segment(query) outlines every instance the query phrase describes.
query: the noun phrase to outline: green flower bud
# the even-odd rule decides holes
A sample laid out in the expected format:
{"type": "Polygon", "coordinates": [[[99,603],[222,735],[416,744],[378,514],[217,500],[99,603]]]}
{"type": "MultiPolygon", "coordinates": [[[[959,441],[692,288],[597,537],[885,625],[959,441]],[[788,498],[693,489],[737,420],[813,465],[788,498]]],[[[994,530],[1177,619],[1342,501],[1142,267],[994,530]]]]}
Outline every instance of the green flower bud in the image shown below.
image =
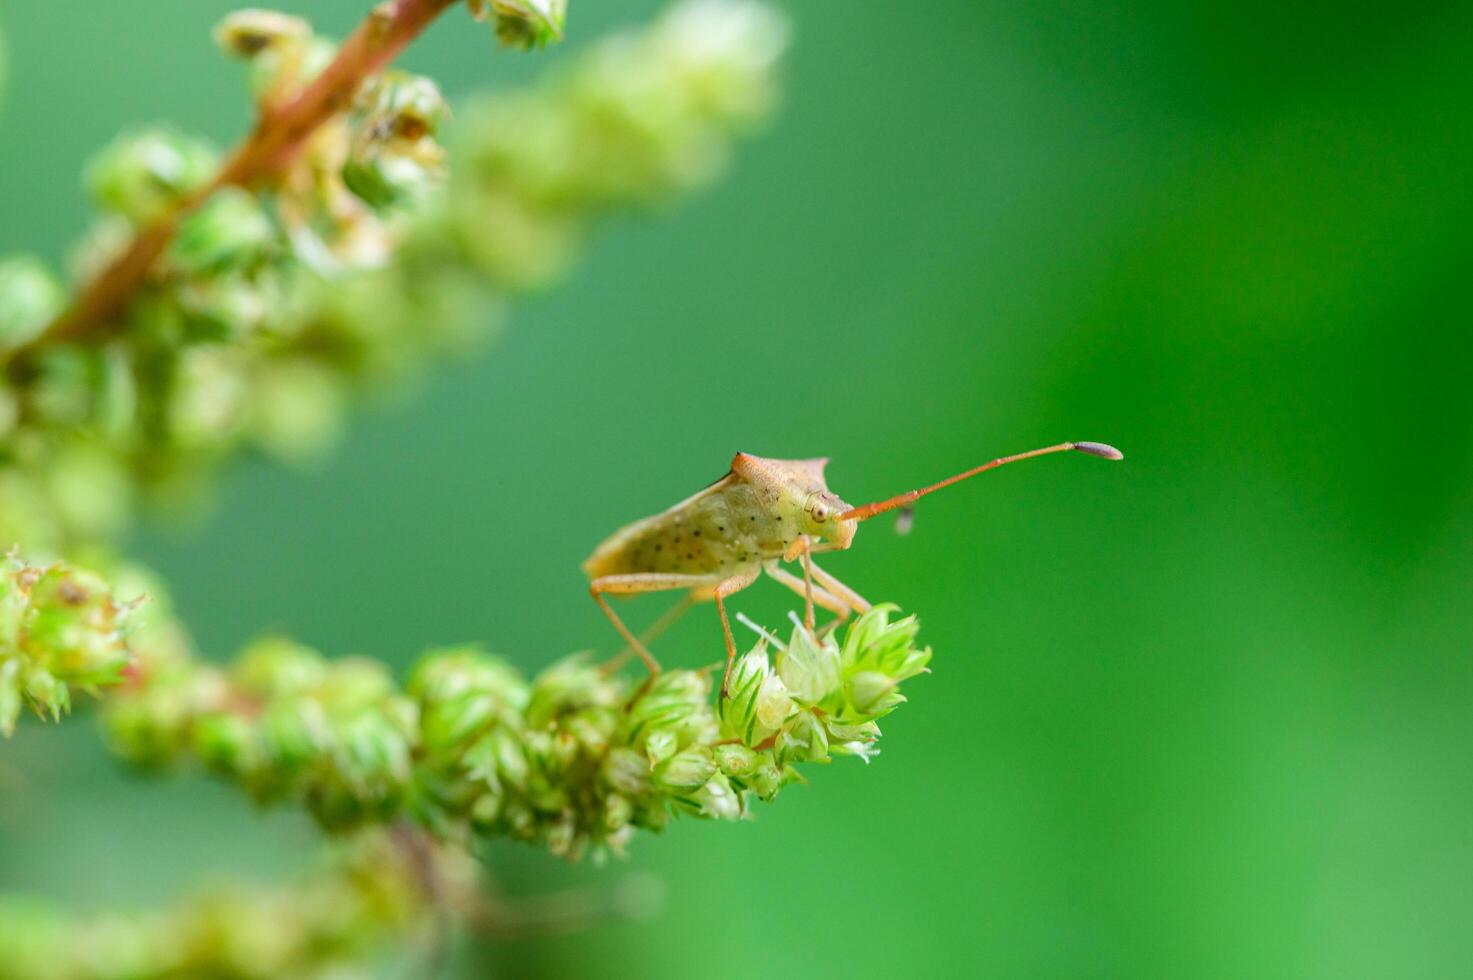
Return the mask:
{"type": "Polygon", "coordinates": [[[321,683],[328,673],[326,662],[316,651],[283,637],[265,637],[252,642],[239,656],[232,668],[231,675],[234,682],[251,693],[265,697],[276,697],[313,689],[321,683]]]}
{"type": "Polygon", "coordinates": [[[897,679],[878,671],[862,671],[849,678],[846,688],[849,703],[859,715],[871,717],[880,717],[905,701],[904,697],[899,693],[897,679]]]}
{"type": "Polygon", "coordinates": [[[625,748],[615,748],[610,750],[603,763],[602,771],[604,779],[614,788],[625,795],[635,797],[641,796],[649,790],[650,782],[651,763],[635,751],[625,748]]]}
{"type": "Polygon", "coordinates": [[[718,769],[725,775],[735,777],[743,777],[754,771],[760,763],[760,756],[750,748],[739,744],[721,744],[714,747],[714,756],[718,769]]]}
{"type": "Polygon", "coordinates": [[[96,409],[104,371],[102,353],[99,349],[70,346],[45,347],[36,361],[36,374],[29,387],[29,406],[31,413],[48,424],[59,427],[81,427],[93,419],[96,409]]]}
{"type": "Polygon", "coordinates": [[[758,718],[758,702],[770,673],[769,659],[764,644],[759,644],[733,664],[728,684],[728,697],[718,703],[722,736],[741,739],[746,745],[756,745],[774,729],[762,730],[758,718]]]}
{"type": "Polygon", "coordinates": [[[180,270],[189,274],[205,274],[229,268],[247,270],[262,260],[278,243],[277,230],[255,196],[240,188],[225,188],[214,194],[197,210],[184,219],[170,247],[169,259],[180,270]]]}
{"type": "Polygon", "coordinates": [[[628,798],[618,794],[610,794],[604,802],[603,828],[606,834],[613,834],[627,827],[634,816],[634,807],[628,798]]]}
{"type": "Polygon", "coordinates": [[[24,695],[41,715],[50,717],[53,722],[59,720],[60,716],[70,710],[70,697],[67,685],[48,670],[37,666],[32,666],[24,672],[21,679],[24,695]]]}
{"type": "Polygon", "coordinates": [[[733,788],[725,776],[717,773],[691,795],[701,816],[710,819],[735,820],[743,816],[744,809],[739,792],[733,788]]]}
{"type": "Polygon", "coordinates": [[[657,785],[667,790],[677,791],[694,789],[705,784],[716,772],[716,764],[710,749],[703,746],[693,746],[674,755],[654,768],[654,780],[657,785]]]}
{"type": "Polygon", "coordinates": [[[10,256],[0,259],[0,351],[13,350],[26,344],[42,333],[50,322],[63,310],[67,297],[64,288],[43,263],[29,256],[10,256]]]}
{"type": "Polygon", "coordinates": [[[645,753],[651,766],[661,763],[673,756],[679,749],[679,739],[674,732],[667,730],[658,730],[649,734],[645,741],[645,753]]]}
{"type": "Polygon", "coordinates": [[[183,663],[162,664],[152,663],[143,668],[148,672],[148,685],[124,692],[110,700],[103,717],[110,747],[124,759],[140,766],[161,767],[170,764],[191,748],[189,733],[199,703],[218,703],[220,696],[198,697],[197,692],[220,678],[212,671],[196,671],[194,665],[183,663]]]}
{"type": "Polygon", "coordinates": [[[679,80],[679,91],[697,114],[729,122],[748,120],[767,113],[775,99],[774,69],[789,40],[789,31],[784,17],[769,5],[751,0],[696,0],[675,5],[657,24],[650,42],[650,58],[679,80]]]}
{"type": "Polygon", "coordinates": [[[422,739],[427,751],[435,752],[448,750],[463,743],[495,721],[498,710],[498,702],[494,695],[487,693],[474,693],[436,703],[431,710],[423,714],[422,739]]]}
{"type": "Polygon", "coordinates": [[[605,709],[585,709],[577,714],[565,717],[564,724],[570,746],[594,755],[601,755],[608,747],[619,722],[618,711],[605,709]]]}
{"type": "Polygon", "coordinates": [[[421,199],[441,185],[444,173],[444,150],[435,140],[435,133],[449,110],[440,91],[431,79],[402,72],[387,72],[360,95],[351,122],[348,158],[341,171],[345,185],[369,205],[381,210],[405,201],[421,199]]]}
{"type": "Polygon", "coordinates": [[[913,644],[919,627],[914,616],[906,617],[894,623],[889,623],[889,614],[897,609],[892,605],[879,605],[860,617],[847,632],[842,653],[845,672],[851,674],[862,671],[875,671],[888,675],[897,683],[923,672],[931,657],[930,649],[917,649],[913,644]]]}
{"type": "Polygon", "coordinates": [[[71,708],[71,685],[90,690],[117,683],[131,656],[122,638],[127,608],[116,603],[105,582],[90,573],[60,563],[39,569],[8,555],[0,566],[0,731],[11,732],[21,704],[29,704],[38,715],[55,720],[71,708]]]}
{"type": "Polygon", "coordinates": [[[242,715],[227,712],[204,715],[196,719],[192,731],[193,750],[205,766],[227,776],[248,777],[260,768],[261,753],[254,724],[242,715]]]}
{"type": "Polygon", "coordinates": [[[576,826],[570,814],[565,814],[546,830],[545,842],[549,852],[556,856],[574,859],[581,846],[576,826]]]}
{"type": "Polygon", "coordinates": [[[536,827],[536,816],[530,807],[516,800],[508,800],[504,808],[502,819],[502,823],[507,829],[508,834],[514,838],[525,839],[531,839],[534,835],[536,827]]]}
{"type": "Polygon", "coordinates": [[[661,732],[672,734],[679,746],[697,738],[703,738],[714,732],[716,727],[709,703],[710,681],[704,675],[691,671],[666,671],[655,678],[627,711],[624,722],[629,740],[638,746],[661,732]]]}
{"type": "Polygon", "coordinates": [[[498,720],[520,710],[528,700],[527,683],[503,661],[470,647],[427,653],[414,672],[409,690],[419,703],[421,740],[430,753],[448,753],[468,743],[498,720]]]}
{"type": "Polygon", "coordinates": [[[347,409],[348,393],[339,372],[328,366],[303,358],[283,358],[266,365],[257,379],[246,425],[254,442],[271,455],[292,462],[307,460],[319,456],[336,442],[342,430],[342,421],[347,409]]]}
{"type": "Polygon", "coordinates": [[[832,742],[862,742],[867,743],[877,741],[880,735],[879,726],[873,720],[860,723],[840,723],[831,718],[825,724],[832,742]]]}
{"type": "Polygon", "coordinates": [[[836,707],[842,684],[840,651],[837,644],[829,637],[818,643],[805,629],[795,628],[787,648],[776,657],[777,674],[795,701],[808,706],[836,707]]]}
{"type": "Polygon", "coordinates": [[[260,721],[262,748],[267,758],[287,776],[294,775],[327,750],[331,740],[328,720],[320,704],[310,698],[296,697],[282,697],[273,701],[262,714],[260,721]]]}
{"type": "Polygon", "coordinates": [[[503,800],[497,793],[487,792],[476,797],[468,812],[473,825],[484,831],[488,831],[494,827],[501,814],[503,800]]]}
{"type": "Polygon", "coordinates": [[[249,62],[250,91],[259,98],[284,93],[320,72],[333,52],[333,45],[315,37],[307,20],[273,11],[248,9],[231,13],[218,25],[214,33],[216,44],[228,55],[249,62]]]}
{"type": "Polygon", "coordinates": [[[620,685],[605,677],[583,657],[574,656],[555,663],[539,674],[533,684],[531,694],[525,710],[528,727],[536,729],[547,728],[561,721],[564,716],[589,708],[612,707],[620,703],[620,685]]]}
{"type": "Polygon", "coordinates": [[[775,798],[785,781],[783,770],[778,767],[771,753],[764,753],[758,766],[753,769],[749,776],[743,778],[742,782],[764,801],[770,801],[775,798]]]}
{"type": "Polygon", "coordinates": [[[764,680],[757,696],[754,734],[760,734],[764,739],[768,733],[774,732],[781,728],[794,709],[794,703],[781,679],[775,674],[770,674],[764,680]]]}
{"type": "Polygon", "coordinates": [[[804,710],[797,713],[787,727],[778,734],[774,749],[775,758],[780,766],[785,765],[790,761],[825,761],[829,755],[828,735],[823,725],[811,711],[804,710]]]}
{"type": "Polygon", "coordinates": [[[276,282],[269,276],[226,273],[205,279],[197,279],[181,283],[174,292],[184,335],[191,341],[226,341],[243,339],[264,328],[270,320],[274,308],[280,305],[276,282]]]}
{"type": "Polygon", "coordinates": [[[471,0],[471,10],[479,17],[485,18],[489,11],[497,38],[505,45],[526,50],[537,48],[562,40],[566,13],[566,0],[471,0]]]}
{"type": "Polygon", "coordinates": [[[241,370],[243,354],[237,350],[209,347],[187,348],[177,359],[166,405],[169,436],[176,445],[185,449],[203,449],[219,447],[233,439],[244,425],[247,401],[249,396],[248,381],[241,370]]]}
{"type": "Polygon", "coordinates": [[[504,729],[498,729],[487,736],[498,777],[508,785],[519,790],[525,791],[528,785],[529,763],[522,746],[512,734],[504,729]]]}
{"type": "Polygon", "coordinates": [[[136,225],[145,224],[180,201],[189,193],[207,182],[216,171],[218,163],[214,150],[205,142],[165,129],[153,129],[120,136],[92,161],[87,172],[88,187],[98,206],[128,219],[136,225]]]}
{"type": "Polygon", "coordinates": [[[348,722],[335,725],[339,744],[337,759],[343,780],[370,803],[383,802],[410,780],[410,749],[407,733],[388,715],[367,711],[348,722]]]}
{"type": "Polygon", "coordinates": [[[231,12],[215,28],[214,41],[226,53],[234,57],[252,58],[271,48],[278,48],[304,43],[312,37],[311,25],[304,19],[273,11],[258,9],[245,9],[231,12]]]}
{"type": "Polygon", "coordinates": [[[53,457],[44,478],[52,512],[76,535],[103,539],[118,532],[126,521],[131,505],[133,487],[116,454],[90,440],[79,440],[53,449],[53,457]]]}
{"type": "Polygon", "coordinates": [[[343,657],[333,662],[317,693],[332,712],[339,713],[369,712],[382,707],[397,695],[393,677],[385,664],[365,657],[343,657]]]}
{"type": "Polygon", "coordinates": [[[530,698],[529,686],[523,677],[503,659],[487,654],[473,646],[431,651],[424,654],[413,672],[409,685],[409,693],[421,702],[427,711],[440,702],[452,701],[467,695],[484,693],[494,698],[501,709],[516,712],[524,711],[530,698]]]}
{"type": "Polygon", "coordinates": [[[130,354],[125,344],[116,343],[103,350],[99,373],[99,386],[94,403],[93,422],[98,431],[113,440],[124,441],[133,433],[137,415],[138,395],[136,378],[130,354]]]}

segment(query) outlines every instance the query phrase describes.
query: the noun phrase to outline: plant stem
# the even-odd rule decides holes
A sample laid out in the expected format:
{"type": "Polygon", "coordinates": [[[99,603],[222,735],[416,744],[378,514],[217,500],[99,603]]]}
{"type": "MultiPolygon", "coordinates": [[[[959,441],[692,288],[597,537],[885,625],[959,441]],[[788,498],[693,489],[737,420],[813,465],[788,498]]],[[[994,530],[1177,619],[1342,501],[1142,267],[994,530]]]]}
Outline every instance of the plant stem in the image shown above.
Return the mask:
{"type": "Polygon", "coordinates": [[[349,106],[362,82],[394,60],[439,14],[458,0],[383,0],[342,45],[333,61],[295,97],[275,106],[264,107],[252,133],[237,147],[212,182],[188,195],[138,233],[118,257],[82,289],[74,301],[27,349],[109,332],[122,326],[118,315],[147,278],[156,261],[171,242],[182,220],[218,190],[229,186],[252,187],[280,175],[316,129],[349,106]]]}

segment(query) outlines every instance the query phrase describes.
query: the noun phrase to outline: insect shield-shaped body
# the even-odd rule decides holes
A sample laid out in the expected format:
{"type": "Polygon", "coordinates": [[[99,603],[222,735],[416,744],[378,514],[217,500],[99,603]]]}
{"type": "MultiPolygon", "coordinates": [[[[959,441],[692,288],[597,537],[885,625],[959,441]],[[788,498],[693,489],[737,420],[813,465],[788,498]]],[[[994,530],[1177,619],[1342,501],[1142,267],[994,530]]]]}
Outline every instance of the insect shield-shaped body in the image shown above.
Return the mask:
{"type": "Polygon", "coordinates": [[[665,511],[622,528],[599,546],[582,567],[591,579],[590,592],[626,642],[654,674],[660,669],[644,643],[696,601],[715,600],[725,637],[727,661],[722,690],[725,695],[735,648],[723,600],[753,583],[762,571],[805,597],[805,623],[812,630],[815,604],[844,617],[869,610],[869,602],[811,561],[813,553],[849,549],[859,522],[994,467],[1034,456],[1072,450],[1113,459],[1122,458],[1116,449],[1096,443],[1065,443],[991,461],[930,486],[854,508],[829,491],[824,478],[826,459],[778,460],[738,453],[725,477],[665,511]],[[643,642],[626,627],[604,597],[608,594],[627,594],[684,589],[687,598],[653,626],[643,642]],[[804,576],[800,578],[780,568],[779,562],[802,558],[804,576]]]}
{"type": "Polygon", "coordinates": [[[850,507],[828,490],[822,473],[827,459],[791,460],[766,459],[739,452],[733,460],[730,473],[703,490],[663,512],[620,529],[596,549],[583,567],[591,579],[633,574],[659,574],[705,576],[717,579],[756,574],[765,561],[791,557],[804,536],[812,543],[812,551],[848,548],[857,525],[834,518],[850,507]]]}

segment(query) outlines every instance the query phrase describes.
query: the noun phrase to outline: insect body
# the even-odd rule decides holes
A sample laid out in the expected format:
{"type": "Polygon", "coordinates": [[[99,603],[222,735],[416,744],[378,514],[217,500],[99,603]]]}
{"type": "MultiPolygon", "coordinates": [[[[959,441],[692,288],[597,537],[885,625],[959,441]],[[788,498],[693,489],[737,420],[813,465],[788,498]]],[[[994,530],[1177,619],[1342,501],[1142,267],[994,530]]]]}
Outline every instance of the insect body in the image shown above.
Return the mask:
{"type": "Polygon", "coordinates": [[[805,622],[812,629],[815,603],[843,617],[871,608],[864,598],[812,562],[812,554],[850,548],[859,522],[991,468],[1038,455],[1073,450],[1112,459],[1123,458],[1116,449],[1097,443],[1065,443],[994,460],[928,487],[854,508],[829,491],[824,478],[826,459],[778,460],[737,453],[726,476],[663,512],[624,527],[600,545],[582,566],[591,580],[590,593],[631,648],[654,674],[660,667],[642,641],[627,629],[604,596],[684,589],[687,599],[672,611],[677,616],[695,602],[715,600],[725,637],[727,660],[722,690],[725,695],[735,648],[723,600],[752,584],[762,572],[805,597],[805,622]],[[782,569],[779,563],[802,558],[804,576],[800,578],[782,569]]]}

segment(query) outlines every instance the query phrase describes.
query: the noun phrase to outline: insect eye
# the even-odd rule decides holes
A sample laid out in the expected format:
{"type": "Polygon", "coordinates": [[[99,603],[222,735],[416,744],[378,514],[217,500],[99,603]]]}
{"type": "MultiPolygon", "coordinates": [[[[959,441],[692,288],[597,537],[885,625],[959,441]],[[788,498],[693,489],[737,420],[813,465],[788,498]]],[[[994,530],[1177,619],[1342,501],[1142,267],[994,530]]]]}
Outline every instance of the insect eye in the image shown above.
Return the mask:
{"type": "Polygon", "coordinates": [[[811,516],[815,522],[822,523],[826,520],[829,514],[828,508],[825,505],[821,504],[814,504],[810,511],[811,516]]]}

